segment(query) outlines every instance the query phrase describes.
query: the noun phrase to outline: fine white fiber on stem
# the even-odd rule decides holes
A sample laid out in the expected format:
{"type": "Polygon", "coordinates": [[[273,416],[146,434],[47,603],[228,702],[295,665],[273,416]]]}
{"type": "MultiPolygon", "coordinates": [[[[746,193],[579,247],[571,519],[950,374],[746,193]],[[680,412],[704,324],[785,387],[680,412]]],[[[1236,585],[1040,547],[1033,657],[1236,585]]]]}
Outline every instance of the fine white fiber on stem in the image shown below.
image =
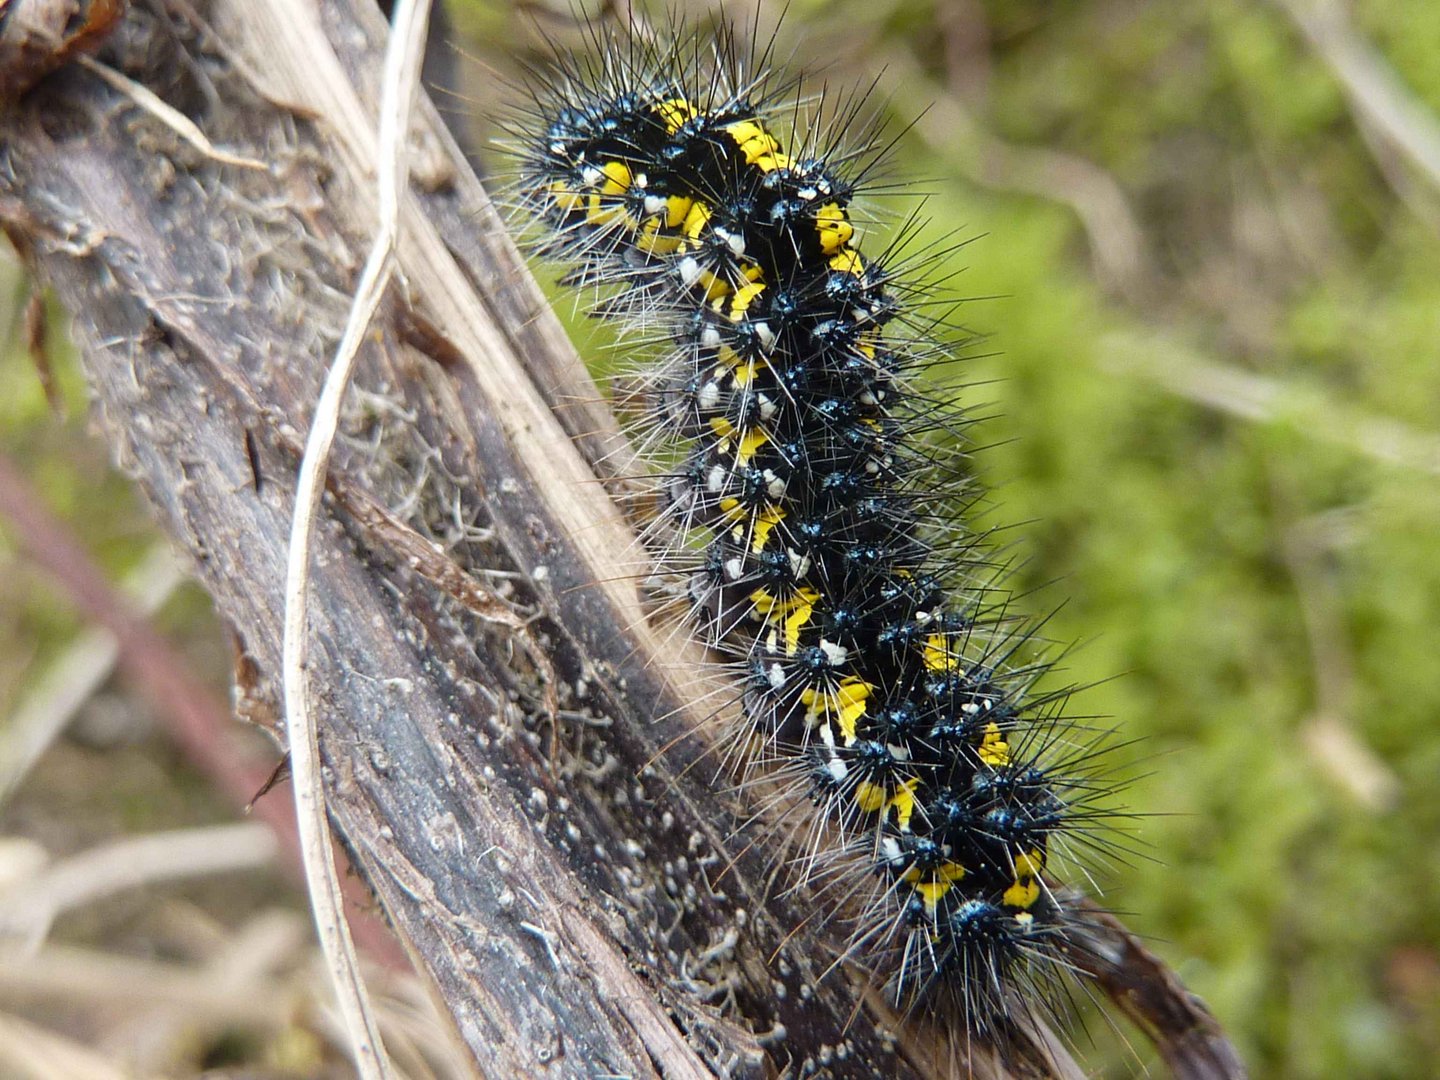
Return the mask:
{"type": "Polygon", "coordinates": [[[342,403],[362,341],[393,274],[399,230],[400,193],[408,182],[409,163],[404,140],[418,87],[430,6],[428,0],[399,0],[385,59],[377,154],[378,219],[375,237],[353,299],[342,339],[325,381],[308,434],[299,473],[288,555],[283,652],[283,678],[286,724],[299,832],[313,914],[360,1076],[366,1080],[392,1076],[343,912],[343,900],[331,849],[315,722],[309,708],[306,672],[308,600],[312,537],[342,403]]]}

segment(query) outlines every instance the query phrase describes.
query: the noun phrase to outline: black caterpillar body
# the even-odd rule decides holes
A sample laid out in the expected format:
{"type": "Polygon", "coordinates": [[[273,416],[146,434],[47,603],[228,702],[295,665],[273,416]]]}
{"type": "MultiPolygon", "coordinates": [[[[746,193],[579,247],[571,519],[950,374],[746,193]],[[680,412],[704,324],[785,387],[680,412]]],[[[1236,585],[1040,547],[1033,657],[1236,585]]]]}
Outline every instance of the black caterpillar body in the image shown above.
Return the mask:
{"type": "Polygon", "coordinates": [[[1056,848],[1094,821],[1093,743],[1057,717],[1063,694],[1032,696],[1029,688],[1045,665],[1019,660],[1030,635],[1014,627],[975,538],[941,526],[935,438],[961,422],[953,408],[925,400],[916,386],[918,369],[950,357],[920,307],[926,289],[895,251],[862,255],[852,205],[875,157],[843,150],[856,111],[822,137],[793,119],[789,152],[774,132],[776,114],[801,113],[786,89],[747,79],[726,46],[714,60],[694,40],[670,50],[626,40],[610,47],[602,63],[558,71],[537,96],[536,115],[524,124],[520,189],[523,212],[546,226],[540,250],[571,265],[570,281],[609,290],[598,310],[665,347],[647,357],[649,439],[672,454],[663,476],[665,556],[687,571],[693,614],[707,640],[734,659],[743,686],[746,754],[802,782],[826,827],[813,836],[803,868],[839,906],[859,907],[849,952],[882,975],[901,1007],[958,998],[972,1031],[984,1031],[1049,989],[1066,966],[1076,914],[1046,872],[1056,848]]]}

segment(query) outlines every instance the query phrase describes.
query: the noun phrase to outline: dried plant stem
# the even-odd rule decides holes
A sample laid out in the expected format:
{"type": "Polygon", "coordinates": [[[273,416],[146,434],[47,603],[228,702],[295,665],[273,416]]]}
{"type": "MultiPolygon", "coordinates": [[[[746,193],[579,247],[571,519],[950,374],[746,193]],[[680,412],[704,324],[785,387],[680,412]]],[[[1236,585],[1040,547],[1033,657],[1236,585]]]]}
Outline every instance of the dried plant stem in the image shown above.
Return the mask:
{"type": "Polygon", "coordinates": [[[379,219],[376,234],[353,300],[345,330],[321,391],[299,471],[288,553],[283,650],[283,683],[287,732],[302,857],[317,929],[360,1075],[367,1080],[392,1075],[344,915],[342,893],[332,854],[316,727],[309,708],[306,674],[308,598],[312,539],[344,395],[354,368],[359,349],[392,276],[399,231],[399,194],[409,180],[404,141],[423,59],[429,0],[402,0],[398,3],[385,60],[377,158],[379,219]]]}
{"type": "MultiPolygon", "coordinates": [[[[115,635],[98,626],[83,630],[39,676],[31,681],[29,693],[15,709],[0,732],[0,805],[4,804],[82,706],[91,698],[114,670],[120,647],[115,635]]],[[[124,590],[140,614],[151,615],[164,604],[184,579],[183,570],[166,543],[153,549],[125,579],[124,590]]]]}

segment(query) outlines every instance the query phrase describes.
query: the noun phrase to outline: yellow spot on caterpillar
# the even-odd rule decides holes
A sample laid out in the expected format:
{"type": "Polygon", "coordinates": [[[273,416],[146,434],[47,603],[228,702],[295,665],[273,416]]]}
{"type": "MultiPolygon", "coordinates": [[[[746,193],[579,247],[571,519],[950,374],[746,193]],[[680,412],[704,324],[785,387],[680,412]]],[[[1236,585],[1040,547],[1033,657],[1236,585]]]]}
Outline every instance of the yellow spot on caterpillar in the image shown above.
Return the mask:
{"type": "Polygon", "coordinates": [[[735,367],[733,375],[735,386],[743,391],[753,383],[759,369],[765,366],[763,361],[751,361],[735,367]]]}
{"type": "MultiPolygon", "coordinates": [[[[846,745],[854,743],[859,718],[865,714],[867,700],[873,689],[871,685],[855,676],[845,676],[835,688],[808,688],[801,693],[801,702],[807,707],[806,720],[810,726],[818,726],[834,718],[846,745]]],[[[913,794],[909,800],[913,810],[913,794]]]]}
{"type": "Polygon", "coordinates": [[[924,649],[924,663],[928,670],[941,673],[952,671],[957,667],[957,656],[951,649],[949,635],[942,633],[928,635],[924,649]]]}
{"type": "Polygon", "coordinates": [[[736,460],[741,467],[748,466],[760,449],[769,442],[770,436],[764,429],[757,427],[747,428],[741,435],[736,450],[736,460]]]}
{"type": "Polygon", "coordinates": [[[1018,878],[1028,878],[1036,876],[1042,871],[1045,865],[1045,853],[1039,849],[1032,849],[1029,853],[1016,856],[1014,865],[1015,873],[1018,878]]]}
{"type": "Polygon", "coordinates": [[[763,551],[767,544],[773,531],[785,518],[786,514],[783,508],[776,506],[771,506],[754,519],[753,529],[752,550],[756,553],[763,551]]]}
{"type": "Polygon", "coordinates": [[[764,291],[765,287],[764,283],[752,281],[736,290],[730,305],[730,317],[732,321],[739,321],[744,315],[757,297],[764,291]]]}
{"type": "Polygon", "coordinates": [[[628,228],[633,230],[638,227],[638,222],[616,200],[627,192],[633,179],[629,166],[620,161],[609,161],[600,167],[601,178],[590,192],[587,219],[591,224],[604,224],[617,219],[623,220],[628,228]]]}
{"type": "Polygon", "coordinates": [[[1010,763],[1010,748],[996,723],[992,720],[986,727],[978,755],[983,763],[994,768],[1004,767],[1010,763]]]}
{"type": "Polygon", "coordinates": [[[834,255],[841,251],[854,235],[854,227],[849,221],[845,211],[838,203],[832,202],[822,206],[816,213],[816,227],[822,252],[827,255],[834,255]]]}
{"type": "Polygon", "coordinates": [[[607,162],[601,166],[600,170],[604,177],[599,189],[601,195],[618,196],[624,195],[628,190],[633,180],[632,170],[623,162],[615,160],[607,162]]]}
{"type": "Polygon", "coordinates": [[[658,102],[652,108],[665,126],[668,134],[674,135],[681,126],[698,115],[698,110],[690,101],[682,97],[678,97],[658,102]]]}
{"type": "Polygon", "coordinates": [[[708,225],[713,212],[709,206],[703,202],[695,200],[686,213],[682,223],[685,235],[692,241],[698,243],[708,225]]]}
{"type": "Polygon", "coordinates": [[[556,205],[563,211],[568,213],[583,208],[585,201],[585,194],[581,191],[574,189],[566,180],[557,180],[550,183],[548,190],[556,205]]]}
{"type": "Polygon", "coordinates": [[[1002,898],[1005,905],[1014,908],[1027,909],[1034,905],[1040,894],[1040,885],[1031,878],[1024,881],[1017,881],[1005,891],[1002,898]]]}
{"type": "Polygon", "coordinates": [[[639,250],[653,254],[671,254],[677,251],[683,242],[682,237],[661,233],[661,219],[657,217],[649,217],[642,222],[635,243],[639,250]]]}
{"type": "Polygon", "coordinates": [[[748,165],[755,165],[763,159],[772,159],[779,154],[780,144],[764,127],[758,120],[742,120],[726,126],[725,131],[736,142],[744,156],[748,165]]]}
{"type": "Polygon", "coordinates": [[[695,201],[685,196],[673,195],[666,198],[665,209],[665,224],[667,228],[678,229],[683,226],[695,201]]]}
{"type": "Polygon", "coordinates": [[[953,861],[948,861],[931,870],[922,872],[918,867],[911,867],[902,876],[905,881],[913,883],[925,880],[936,880],[957,881],[962,879],[966,873],[964,866],[953,861]]]}
{"type": "Polygon", "coordinates": [[[901,783],[895,794],[891,797],[890,806],[895,812],[895,820],[902,832],[908,832],[910,828],[910,821],[913,814],[916,802],[914,792],[919,783],[919,778],[911,778],[901,783]]]}
{"type": "Polygon", "coordinates": [[[703,301],[712,303],[716,310],[723,308],[723,302],[725,298],[731,291],[731,286],[725,281],[709,270],[703,270],[696,280],[702,285],[704,292],[703,301]]]}
{"type": "MultiPolygon", "coordinates": [[[[759,450],[770,440],[770,436],[763,428],[751,427],[739,433],[738,444],[735,448],[736,462],[741,466],[747,466],[759,450]]],[[[721,454],[730,452],[732,441],[736,441],[737,431],[729,419],[724,417],[712,417],[708,424],[721,441],[717,448],[721,454]]]]}
{"type": "Polygon", "coordinates": [[[921,897],[928,913],[933,914],[940,899],[954,887],[950,881],[921,882],[915,886],[915,890],[921,897]]]}
{"type": "Polygon", "coordinates": [[[861,781],[856,788],[854,796],[854,801],[861,811],[867,813],[877,813],[889,803],[888,793],[884,787],[869,781],[861,781]]]}
{"type": "Polygon", "coordinates": [[[790,168],[793,162],[789,156],[779,152],[758,155],[752,163],[763,173],[767,173],[782,169],[790,168]]]}
{"type": "Polygon", "coordinates": [[[865,269],[865,264],[863,259],[857,251],[847,248],[830,258],[828,264],[832,270],[843,273],[847,273],[857,277],[862,275],[865,269]]]}
{"type": "Polygon", "coordinates": [[[954,884],[965,876],[966,870],[961,864],[950,861],[927,873],[922,881],[920,871],[913,868],[904,875],[904,879],[912,884],[916,892],[920,894],[928,912],[932,913],[939,900],[952,888],[954,884]]]}
{"type": "MultiPolygon", "coordinates": [[[[819,600],[819,592],[811,587],[806,586],[797,589],[788,597],[781,599],[762,588],[750,593],[750,599],[756,612],[769,624],[783,622],[787,655],[793,656],[798,649],[799,634],[812,615],[815,603],[819,600]]],[[[806,690],[805,694],[812,694],[812,698],[803,702],[808,706],[813,702],[813,691],[806,690]]]]}

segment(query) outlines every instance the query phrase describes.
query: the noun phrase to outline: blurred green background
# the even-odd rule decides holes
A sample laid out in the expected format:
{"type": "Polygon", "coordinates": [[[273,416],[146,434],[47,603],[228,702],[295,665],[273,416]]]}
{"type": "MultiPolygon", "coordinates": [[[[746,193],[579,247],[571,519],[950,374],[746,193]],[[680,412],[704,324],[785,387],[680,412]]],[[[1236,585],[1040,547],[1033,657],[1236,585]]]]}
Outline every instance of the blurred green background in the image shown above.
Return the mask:
{"type": "MultiPolygon", "coordinates": [[[[1408,0],[1348,4],[1297,0],[947,0],[790,1],[778,52],[832,87],[878,82],[897,140],[892,173],[930,196],[921,246],[974,238],[950,257],[964,325],[988,338],[959,375],[984,421],[974,468],[993,493],[980,524],[1004,525],[1025,607],[1039,615],[1061,604],[1046,630],[1056,641],[1081,643],[1065,657],[1063,679],[1091,684],[1072,709],[1105,717],[1131,745],[1115,754],[1143,855],[1100,870],[1105,896],[1214,1009],[1259,1077],[1431,1077],[1440,1063],[1440,4],[1408,0]]],[[[0,450],[20,462],[113,572],[123,572],[151,542],[141,511],[77,419],[57,423],[18,344],[0,367],[0,450]]],[[[540,54],[538,27],[564,41],[573,7],[461,0],[451,5],[468,68],[466,94],[441,106],[466,113],[484,140],[522,57],[540,54]]],[[[36,668],[75,632],[76,620],[39,579],[19,569],[0,574],[0,706],[10,709],[36,668]]],[[[218,812],[201,792],[188,810],[155,783],[137,784],[81,737],[54,752],[91,765],[87,817],[126,831],[218,812]]],[[[1076,1053],[1097,1075],[1130,1076],[1145,1063],[1092,1019],[1076,1053]]],[[[8,833],[53,806],[61,767],[43,764],[1,819],[8,833]]],[[[56,371],[72,418],[84,412],[76,367],[60,356],[56,371]]],[[[0,328],[16,325],[23,288],[7,269],[0,328]]],[[[193,601],[168,617],[189,628],[206,619],[193,601]]],[[[743,23],[751,9],[737,0],[726,9],[743,23]]]]}

